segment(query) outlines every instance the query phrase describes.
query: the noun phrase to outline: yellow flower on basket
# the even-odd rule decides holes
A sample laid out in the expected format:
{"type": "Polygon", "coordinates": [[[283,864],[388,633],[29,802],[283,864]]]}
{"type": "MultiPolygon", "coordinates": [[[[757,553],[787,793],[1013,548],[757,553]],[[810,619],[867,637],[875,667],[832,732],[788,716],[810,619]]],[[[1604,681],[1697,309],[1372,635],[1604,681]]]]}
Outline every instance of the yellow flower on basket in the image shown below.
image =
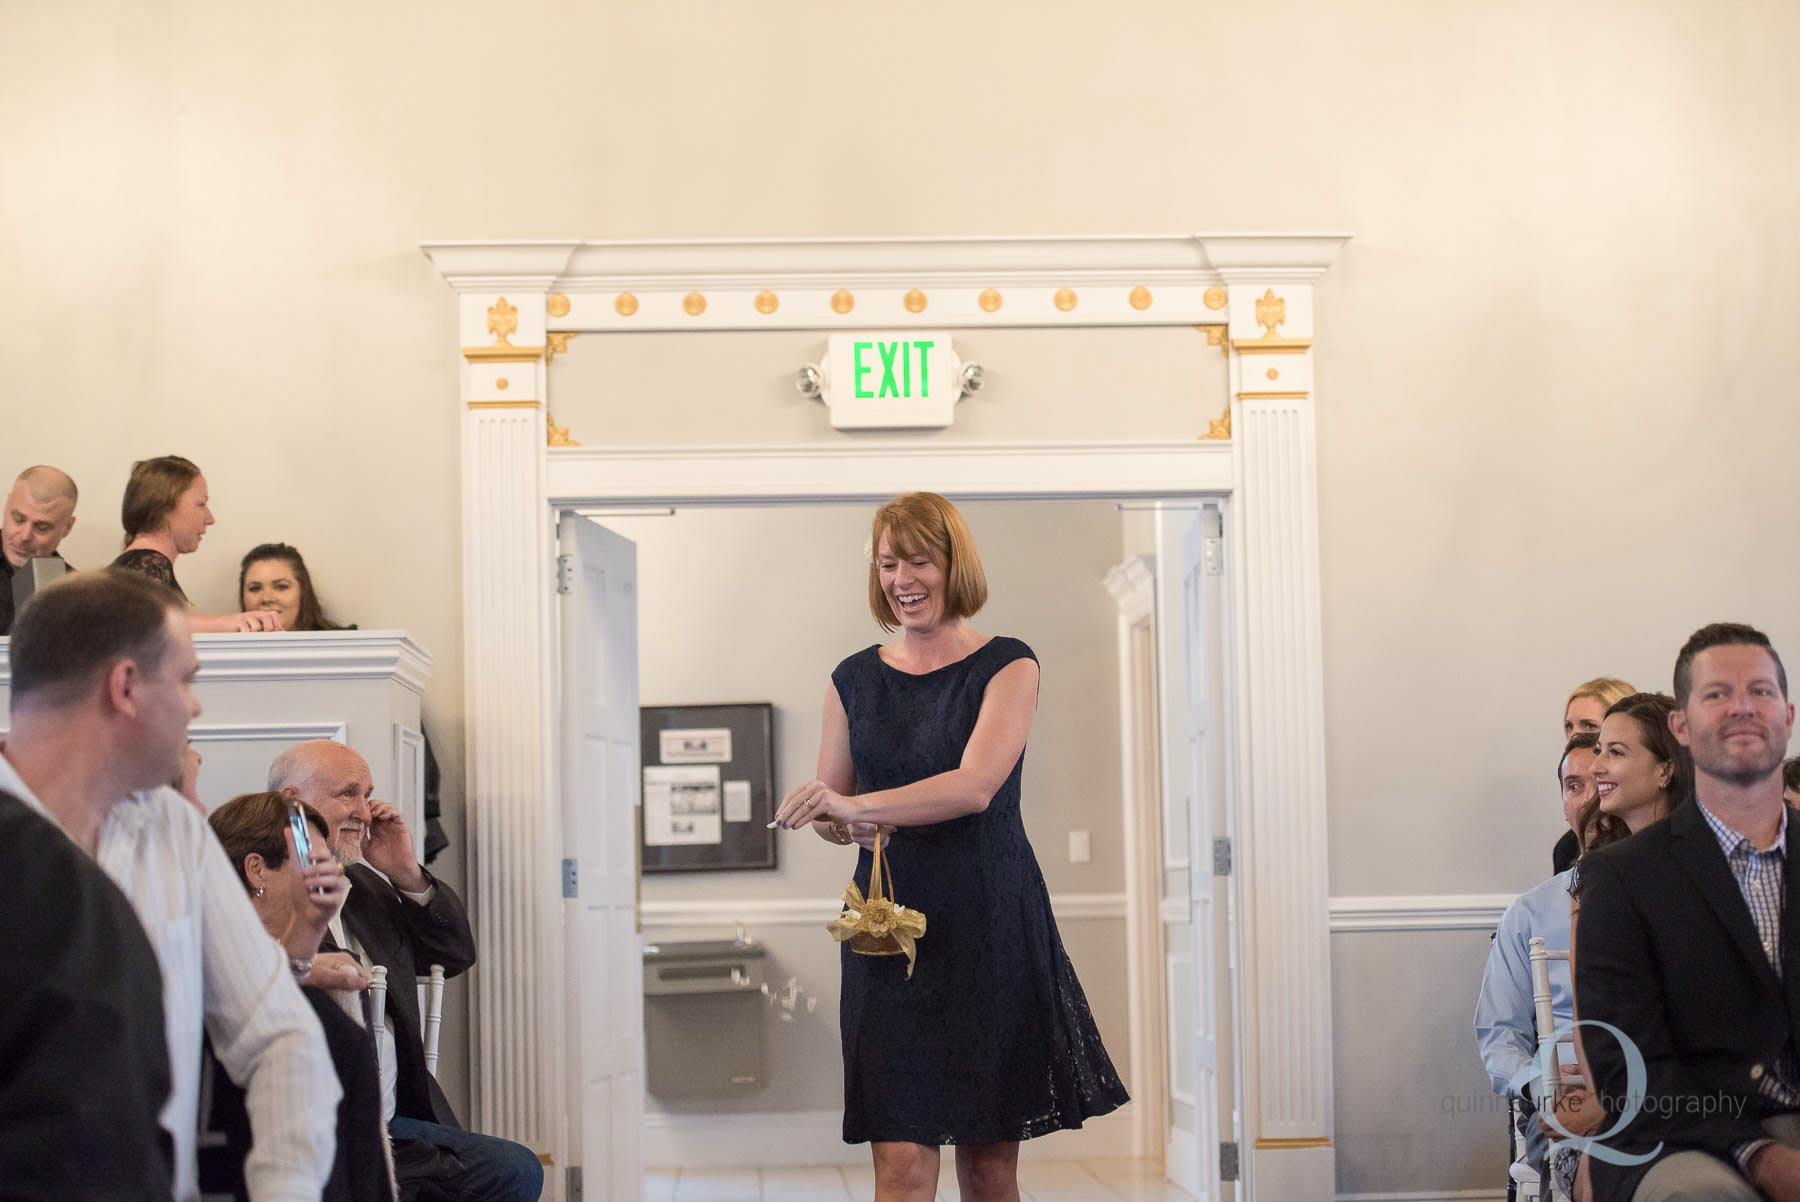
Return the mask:
{"type": "Polygon", "coordinates": [[[908,958],[907,976],[909,980],[916,964],[916,942],[926,932],[926,918],[921,912],[899,905],[882,893],[882,871],[885,860],[879,835],[876,842],[869,898],[865,899],[854,880],[847,885],[842,895],[846,909],[828,925],[828,930],[838,942],[849,941],[853,952],[868,955],[904,955],[908,958]]]}

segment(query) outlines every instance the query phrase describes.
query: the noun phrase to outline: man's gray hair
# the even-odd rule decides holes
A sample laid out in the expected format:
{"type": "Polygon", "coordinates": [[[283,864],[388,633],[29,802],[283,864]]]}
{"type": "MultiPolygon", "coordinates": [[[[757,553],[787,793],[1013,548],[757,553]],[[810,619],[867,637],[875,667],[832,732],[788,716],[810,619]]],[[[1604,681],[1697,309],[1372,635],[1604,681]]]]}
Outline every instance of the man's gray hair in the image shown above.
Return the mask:
{"type": "Polygon", "coordinates": [[[276,757],[271,766],[268,779],[268,791],[281,792],[291,787],[303,793],[316,771],[317,763],[312,743],[300,743],[286,750],[276,757]]]}

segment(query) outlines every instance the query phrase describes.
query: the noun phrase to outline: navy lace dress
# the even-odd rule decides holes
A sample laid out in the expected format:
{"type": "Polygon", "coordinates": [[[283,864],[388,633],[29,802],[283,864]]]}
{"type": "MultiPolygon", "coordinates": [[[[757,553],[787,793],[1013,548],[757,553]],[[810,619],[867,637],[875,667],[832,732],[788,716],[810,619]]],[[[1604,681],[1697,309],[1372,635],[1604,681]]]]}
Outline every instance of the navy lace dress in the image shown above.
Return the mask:
{"type": "MultiPolygon", "coordinates": [[[[901,828],[887,852],[897,902],[923,910],[929,923],[910,980],[904,956],[872,957],[854,953],[843,943],[840,1015],[845,1071],[845,1142],[904,1141],[929,1145],[998,1143],[1031,1139],[1107,1113],[1128,1101],[1054,924],[1049,895],[1020,817],[1022,757],[984,812],[928,826],[901,828]]],[[[842,661],[831,677],[846,711],[858,793],[903,786],[958,767],[992,676],[1015,660],[1036,657],[1020,640],[997,636],[962,660],[919,676],[893,669],[874,646],[842,661]]],[[[872,855],[863,850],[855,872],[859,888],[867,893],[872,855]]]]}

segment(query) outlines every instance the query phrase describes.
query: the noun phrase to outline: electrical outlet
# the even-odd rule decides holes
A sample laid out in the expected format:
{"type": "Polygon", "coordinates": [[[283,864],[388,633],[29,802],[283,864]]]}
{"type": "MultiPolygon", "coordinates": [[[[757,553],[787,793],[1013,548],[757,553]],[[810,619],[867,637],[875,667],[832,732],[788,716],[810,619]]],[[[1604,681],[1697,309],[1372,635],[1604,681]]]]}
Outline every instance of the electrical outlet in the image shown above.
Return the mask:
{"type": "Polygon", "coordinates": [[[1091,862],[1091,844],[1090,833],[1085,830],[1069,831],[1069,860],[1072,863],[1082,864],[1091,862]]]}

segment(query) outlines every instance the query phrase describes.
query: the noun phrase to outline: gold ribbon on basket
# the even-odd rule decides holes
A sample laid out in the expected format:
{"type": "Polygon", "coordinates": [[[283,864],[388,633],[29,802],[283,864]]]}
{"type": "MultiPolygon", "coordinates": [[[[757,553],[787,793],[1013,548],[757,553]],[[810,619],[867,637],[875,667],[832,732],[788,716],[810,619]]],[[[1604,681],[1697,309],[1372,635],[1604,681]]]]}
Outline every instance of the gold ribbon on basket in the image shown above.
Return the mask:
{"type": "Polygon", "coordinates": [[[828,930],[838,942],[849,941],[854,953],[875,956],[904,954],[908,959],[907,978],[911,977],[916,961],[916,942],[926,931],[926,917],[920,912],[898,904],[892,897],[891,868],[887,868],[882,836],[878,832],[875,839],[869,897],[865,899],[853,879],[841,894],[846,909],[828,925],[828,930]],[[883,885],[884,868],[888,879],[886,891],[883,885]]]}

